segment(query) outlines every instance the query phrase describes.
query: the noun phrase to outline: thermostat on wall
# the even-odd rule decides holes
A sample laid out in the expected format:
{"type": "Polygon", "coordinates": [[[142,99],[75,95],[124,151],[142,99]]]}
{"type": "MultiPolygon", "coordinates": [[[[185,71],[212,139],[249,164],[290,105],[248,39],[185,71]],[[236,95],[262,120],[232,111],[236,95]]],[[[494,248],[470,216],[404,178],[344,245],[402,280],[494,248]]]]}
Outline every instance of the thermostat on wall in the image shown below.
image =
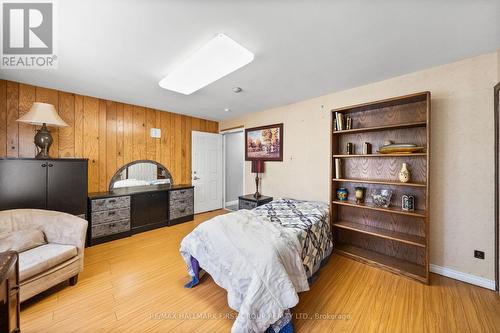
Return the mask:
{"type": "Polygon", "coordinates": [[[161,129],[155,128],[151,128],[150,131],[150,136],[153,138],[161,138],[161,129]]]}

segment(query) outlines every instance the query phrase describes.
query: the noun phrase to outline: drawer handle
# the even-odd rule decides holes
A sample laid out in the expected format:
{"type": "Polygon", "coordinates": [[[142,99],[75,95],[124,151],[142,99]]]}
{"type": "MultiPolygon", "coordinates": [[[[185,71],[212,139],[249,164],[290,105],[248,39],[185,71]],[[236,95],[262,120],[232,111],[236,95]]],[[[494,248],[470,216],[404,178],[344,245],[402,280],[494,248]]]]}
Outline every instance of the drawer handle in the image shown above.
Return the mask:
{"type": "Polygon", "coordinates": [[[180,194],[184,194],[185,192],[185,190],[183,190],[179,191],[180,194]]]}
{"type": "Polygon", "coordinates": [[[109,213],[108,211],[108,216],[111,216],[116,214],[116,211],[110,211],[109,213]]]}
{"type": "Polygon", "coordinates": [[[115,199],[111,199],[110,201],[109,199],[109,203],[116,203],[116,200],[115,199]]]}
{"type": "Polygon", "coordinates": [[[179,209],[180,212],[183,213],[186,211],[186,207],[182,209],[179,209]]]}

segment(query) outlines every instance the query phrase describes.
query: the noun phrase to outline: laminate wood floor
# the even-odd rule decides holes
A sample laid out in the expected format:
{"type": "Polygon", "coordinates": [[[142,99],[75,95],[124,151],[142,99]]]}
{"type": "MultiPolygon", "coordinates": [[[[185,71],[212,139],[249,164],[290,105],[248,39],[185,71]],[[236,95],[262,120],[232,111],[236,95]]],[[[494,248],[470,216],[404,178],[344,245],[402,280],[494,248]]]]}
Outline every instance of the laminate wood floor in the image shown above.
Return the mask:
{"type": "MultiPolygon", "coordinates": [[[[227,305],[226,292],[207,275],[201,284],[193,289],[186,289],[182,286],[189,280],[185,265],[178,252],[180,240],[199,223],[223,212],[217,211],[195,216],[195,221],[171,227],[163,228],[86,249],[85,256],[85,267],[76,286],[71,287],[66,284],[56,287],[22,304],[21,319],[21,332],[230,332],[234,313],[227,305]]],[[[436,275],[432,275],[430,287],[366,265],[335,254],[324,268],[309,292],[300,293],[300,301],[294,312],[294,324],[298,332],[500,332],[500,296],[492,291],[436,275]]]]}

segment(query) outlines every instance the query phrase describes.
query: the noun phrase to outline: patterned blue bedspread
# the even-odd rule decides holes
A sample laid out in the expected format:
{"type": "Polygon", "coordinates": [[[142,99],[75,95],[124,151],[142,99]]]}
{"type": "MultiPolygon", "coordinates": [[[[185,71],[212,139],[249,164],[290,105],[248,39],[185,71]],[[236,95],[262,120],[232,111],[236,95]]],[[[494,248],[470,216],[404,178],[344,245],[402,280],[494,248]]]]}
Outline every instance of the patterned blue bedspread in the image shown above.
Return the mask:
{"type": "Polygon", "coordinates": [[[306,272],[308,278],[318,271],[323,261],[329,257],[333,249],[332,237],[329,220],[329,208],[327,204],[320,202],[295,200],[293,199],[278,199],[267,204],[258,207],[252,210],[258,215],[272,223],[278,223],[281,227],[291,229],[292,232],[296,232],[299,240],[302,246],[302,259],[306,272]]]}

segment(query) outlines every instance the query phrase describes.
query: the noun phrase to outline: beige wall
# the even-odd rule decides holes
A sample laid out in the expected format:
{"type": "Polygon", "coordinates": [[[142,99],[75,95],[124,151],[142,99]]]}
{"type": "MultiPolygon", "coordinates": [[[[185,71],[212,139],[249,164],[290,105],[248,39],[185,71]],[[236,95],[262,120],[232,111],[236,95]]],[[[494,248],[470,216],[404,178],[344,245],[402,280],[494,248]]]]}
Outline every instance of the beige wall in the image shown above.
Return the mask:
{"type": "MultiPolygon", "coordinates": [[[[304,199],[328,201],[329,185],[329,109],[427,90],[432,92],[431,142],[431,263],[489,279],[494,280],[494,166],[493,86],[500,80],[499,51],[355,88],[284,106],[250,114],[243,117],[222,122],[220,129],[241,125],[248,127],[284,122],[284,162],[267,162],[262,181],[262,193],[276,197],[283,196],[304,199]],[[486,260],[473,259],[473,249],[485,250],[486,260]]],[[[246,187],[249,191],[254,188],[254,175],[250,173],[250,163],[246,163],[246,187]]]]}

